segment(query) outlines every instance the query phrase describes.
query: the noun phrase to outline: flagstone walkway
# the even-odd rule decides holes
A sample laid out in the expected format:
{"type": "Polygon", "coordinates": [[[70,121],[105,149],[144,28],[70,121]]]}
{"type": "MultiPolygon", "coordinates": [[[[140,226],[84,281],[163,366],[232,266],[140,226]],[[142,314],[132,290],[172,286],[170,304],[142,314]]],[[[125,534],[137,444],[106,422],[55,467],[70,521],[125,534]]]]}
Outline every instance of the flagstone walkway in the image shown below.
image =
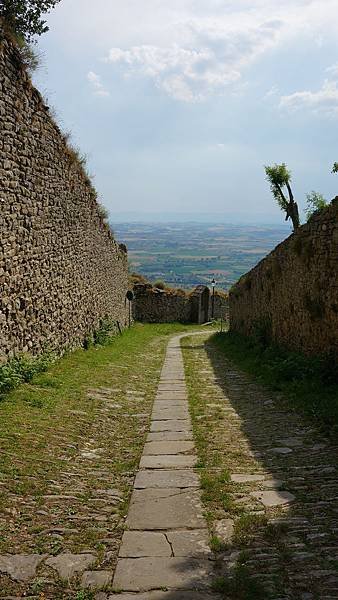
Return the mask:
{"type": "Polygon", "coordinates": [[[153,409],[151,425],[136,479],[127,520],[127,528],[123,537],[113,584],[114,589],[122,592],[114,596],[114,600],[206,600],[217,597],[211,594],[210,587],[213,579],[211,553],[208,543],[208,532],[201,505],[199,479],[194,470],[196,460],[188,402],[180,340],[182,336],[177,336],[169,342],[153,409]]]}
{"type": "MultiPolygon", "coordinates": [[[[100,532],[100,545],[92,543],[74,550],[64,542],[62,549],[27,551],[18,544],[12,554],[0,554],[0,600],[80,599],[111,600],[216,600],[217,596],[210,591],[215,578],[223,598],[268,600],[338,600],[338,479],[337,444],[325,438],[318,427],[290,409],[281,396],[263,388],[235,368],[218,349],[206,330],[205,336],[190,338],[192,334],[178,335],[169,342],[153,407],[151,424],[134,484],[128,516],[123,507],[118,522],[115,505],[122,500],[121,485],[112,487],[110,471],[116,447],[109,456],[99,454],[90,441],[67,468],[69,487],[52,487],[37,512],[50,523],[48,531],[66,536],[78,530],[84,518],[100,532]],[[86,512],[78,514],[74,508],[79,492],[78,481],[88,486],[93,468],[101,475],[98,485],[81,505],[86,512]],[[198,453],[198,466],[203,486],[203,507],[201,503],[200,479],[195,468],[197,460],[188,403],[188,391],[198,453]],[[96,461],[90,469],[79,472],[79,462],[84,459],[96,461]],[[211,553],[205,514],[213,534],[211,553]],[[182,344],[186,370],[184,370],[180,340],[189,336],[182,344]],[[115,568],[122,527],[124,532],[115,568]],[[60,520],[66,507],[68,520],[60,520]],[[119,528],[115,535],[113,528],[117,521],[119,528]],[[47,512],[52,501],[53,512],[47,512]]],[[[129,428],[120,432],[130,447],[137,436],[141,446],[148,427],[148,417],[156,386],[155,382],[142,405],[147,412],[134,414],[143,389],[126,391],[128,410],[123,404],[120,413],[112,412],[114,389],[91,390],[106,398],[93,440],[100,439],[100,447],[112,444],[119,420],[130,418],[130,411],[143,421],[130,438],[129,428]]],[[[135,470],[126,472],[131,486],[135,470]]],[[[147,370],[146,356],[142,356],[142,369],[147,370]]],[[[159,369],[149,377],[154,382],[159,369]]],[[[29,504],[28,509],[32,513],[37,506],[29,504]]]]}

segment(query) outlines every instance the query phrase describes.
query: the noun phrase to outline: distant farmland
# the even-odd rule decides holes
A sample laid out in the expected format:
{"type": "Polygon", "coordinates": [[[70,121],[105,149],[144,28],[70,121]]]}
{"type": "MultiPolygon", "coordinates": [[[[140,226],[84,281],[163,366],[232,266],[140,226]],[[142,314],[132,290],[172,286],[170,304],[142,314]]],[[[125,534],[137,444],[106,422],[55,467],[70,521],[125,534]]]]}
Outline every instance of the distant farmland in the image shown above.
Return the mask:
{"type": "Polygon", "coordinates": [[[256,264],[290,233],[284,226],[243,226],[188,223],[153,224],[149,223],[123,223],[114,225],[114,230],[118,239],[128,246],[131,269],[141,273],[152,281],[163,279],[167,284],[189,289],[199,284],[209,284],[214,276],[218,287],[227,290],[242,275],[256,264]]]}

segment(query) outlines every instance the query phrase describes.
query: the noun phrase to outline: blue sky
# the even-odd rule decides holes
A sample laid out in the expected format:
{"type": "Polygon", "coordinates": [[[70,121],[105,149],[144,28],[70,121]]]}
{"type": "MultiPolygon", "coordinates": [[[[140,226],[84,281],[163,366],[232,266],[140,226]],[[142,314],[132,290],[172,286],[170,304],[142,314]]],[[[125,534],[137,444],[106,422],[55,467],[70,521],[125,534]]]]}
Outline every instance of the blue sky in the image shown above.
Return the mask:
{"type": "Polygon", "coordinates": [[[35,83],[55,110],[61,128],[72,131],[75,143],[88,155],[89,167],[102,200],[112,214],[131,211],[141,213],[204,213],[243,222],[281,222],[283,217],[273,200],[264,177],[264,164],[285,161],[292,171],[294,192],[300,206],[304,205],[306,193],[316,189],[329,199],[338,194],[338,177],[330,174],[333,162],[338,160],[338,0],[95,0],[62,0],[47,19],[51,30],[38,41],[43,56],[42,66],[35,76],[35,83]]]}

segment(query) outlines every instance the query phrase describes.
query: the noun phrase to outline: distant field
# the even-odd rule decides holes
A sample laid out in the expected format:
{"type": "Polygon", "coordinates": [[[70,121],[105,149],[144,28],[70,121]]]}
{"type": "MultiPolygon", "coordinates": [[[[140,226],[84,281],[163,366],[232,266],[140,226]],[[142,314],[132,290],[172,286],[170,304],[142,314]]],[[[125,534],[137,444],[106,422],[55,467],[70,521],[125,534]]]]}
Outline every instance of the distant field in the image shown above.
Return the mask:
{"type": "Polygon", "coordinates": [[[131,269],[141,273],[152,281],[161,279],[168,284],[188,289],[200,284],[209,284],[214,276],[219,288],[227,290],[241,276],[256,264],[290,233],[284,226],[242,226],[215,224],[189,223],[121,223],[112,225],[118,240],[127,244],[131,269]]]}

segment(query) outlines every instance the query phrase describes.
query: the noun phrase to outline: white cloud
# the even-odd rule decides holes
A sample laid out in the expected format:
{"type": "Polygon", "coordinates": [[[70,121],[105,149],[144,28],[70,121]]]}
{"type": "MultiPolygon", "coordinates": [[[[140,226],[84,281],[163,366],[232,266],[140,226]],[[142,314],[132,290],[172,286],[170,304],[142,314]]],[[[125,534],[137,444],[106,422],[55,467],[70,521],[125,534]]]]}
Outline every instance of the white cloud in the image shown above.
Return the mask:
{"type": "Polygon", "coordinates": [[[264,96],[265,99],[268,99],[272,97],[276,97],[280,92],[278,86],[274,85],[266,92],[266,93],[264,96]]]}
{"type": "MultiPolygon", "coordinates": [[[[271,49],[280,44],[284,47],[291,41],[306,37],[310,42],[327,39],[330,30],[338,31],[330,14],[334,13],[338,0],[325,0],[327,10],[323,11],[323,0],[244,0],[211,0],[207,3],[203,0],[171,0],[170,4],[162,0],[139,0],[136,11],[142,5],[145,12],[136,36],[133,27],[134,19],[132,19],[132,37],[138,41],[133,44],[126,42],[112,48],[105,59],[109,62],[121,66],[126,75],[139,75],[153,80],[156,86],[175,99],[188,102],[200,101],[211,95],[223,94],[230,86],[236,88],[250,66],[271,49]],[[151,7],[155,10],[150,14],[151,7]]],[[[125,0],[126,4],[135,10],[135,4],[130,0],[125,0]]],[[[130,22],[126,30],[130,32],[130,22]]]]}
{"type": "Polygon", "coordinates": [[[148,45],[134,46],[128,49],[113,47],[105,60],[110,63],[123,65],[128,74],[139,74],[154,80],[156,86],[175,99],[190,102],[201,101],[210,95],[223,93],[228,86],[239,81],[243,70],[253,62],[262,53],[276,42],[283,25],[280,20],[268,21],[257,24],[237,23],[232,26],[225,20],[194,18],[180,24],[180,35],[185,39],[185,46],[174,43],[170,46],[148,45]]]}
{"type": "Polygon", "coordinates": [[[288,109],[292,111],[307,109],[316,114],[323,114],[329,116],[338,116],[338,83],[334,81],[325,80],[321,89],[315,92],[307,90],[294,93],[286,96],[282,96],[280,102],[280,107],[288,109]]]}
{"type": "Polygon", "coordinates": [[[281,96],[279,104],[280,108],[285,108],[291,111],[296,111],[302,109],[307,109],[316,114],[322,114],[328,116],[338,116],[338,62],[324,69],[326,74],[327,72],[329,78],[325,79],[320,89],[316,91],[307,90],[299,91],[289,95],[281,96]]]}
{"type": "MultiPolygon", "coordinates": [[[[322,49],[338,36],[338,19],[332,18],[337,12],[338,0],[207,0],[124,0],[95,0],[81,0],[81,20],[78,19],[79,0],[61,4],[49,17],[68,23],[67,29],[60,25],[64,42],[68,44],[67,51],[78,53],[83,40],[90,41],[91,48],[97,57],[105,56],[115,70],[119,66],[125,76],[148,78],[158,88],[173,98],[187,102],[196,102],[214,94],[234,93],[245,82],[250,66],[272,50],[280,48],[293,50],[296,45],[315,44],[322,49]]],[[[96,87],[96,94],[105,95],[105,89],[96,87]]]]}
{"type": "Polygon", "coordinates": [[[337,62],[326,69],[326,71],[329,75],[330,77],[334,78],[338,78],[338,62],[337,62]]]}
{"type": "Polygon", "coordinates": [[[163,90],[170,96],[178,100],[189,102],[202,100],[208,93],[220,91],[228,84],[240,79],[240,72],[226,63],[220,63],[216,54],[211,48],[189,49],[181,48],[176,44],[170,47],[162,47],[145,45],[133,47],[125,51],[119,48],[112,48],[106,61],[113,63],[120,63],[127,67],[129,72],[138,73],[153,79],[157,87],[163,90]]]}
{"type": "Polygon", "coordinates": [[[93,90],[94,95],[101,97],[106,97],[110,95],[109,93],[104,87],[101,81],[101,79],[99,75],[92,71],[89,71],[87,75],[87,79],[91,85],[93,90]]]}

